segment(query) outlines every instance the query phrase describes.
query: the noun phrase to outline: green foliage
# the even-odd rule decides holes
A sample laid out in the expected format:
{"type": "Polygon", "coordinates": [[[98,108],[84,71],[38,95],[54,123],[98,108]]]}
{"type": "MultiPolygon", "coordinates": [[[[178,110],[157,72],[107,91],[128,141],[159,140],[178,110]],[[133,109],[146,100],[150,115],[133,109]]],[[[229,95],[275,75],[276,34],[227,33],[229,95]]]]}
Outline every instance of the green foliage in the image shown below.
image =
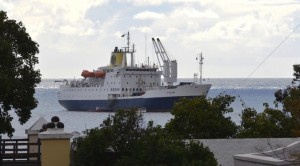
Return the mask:
{"type": "Polygon", "coordinates": [[[300,122],[300,88],[296,87],[291,87],[287,88],[287,94],[282,101],[283,107],[286,112],[288,112],[300,122]]]}
{"type": "Polygon", "coordinates": [[[261,137],[294,137],[300,137],[300,86],[295,85],[298,80],[299,82],[300,70],[300,65],[294,65],[294,73],[295,79],[293,79],[292,86],[289,86],[285,89],[280,89],[274,93],[275,99],[274,103],[276,109],[270,108],[268,104],[264,104],[265,108],[263,112],[257,113],[255,109],[249,108],[245,108],[242,112],[241,118],[242,118],[241,124],[239,128],[238,137],[247,138],[252,137],[256,138],[261,137]],[[282,110],[279,109],[279,104],[282,104],[282,110]]]}
{"type": "Polygon", "coordinates": [[[113,156],[107,155],[106,151],[107,152],[111,152],[112,151],[111,146],[110,148],[113,139],[112,132],[110,129],[99,129],[95,128],[90,130],[88,135],[87,138],[84,138],[80,137],[76,139],[75,138],[73,144],[72,142],[73,149],[77,149],[73,152],[73,157],[75,164],[76,165],[81,166],[85,166],[83,165],[89,166],[98,165],[98,163],[103,163],[103,165],[111,164],[114,160],[113,156]]]}
{"type": "Polygon", "coordinates": [[[299,81],[300,77],[300,66],[298,63],[297,65],[293,65],[294,72],[293,76],[294,74],[295,78],[294,80],[297,81],[295,80],[299,81]]]}
{"type": "Polygon", "coordinates": [[[277,109],[269,108],[268,105],[264,105],[266,106],[263,112],[261,113],[257,113],[255,109],[250,108],[246,108],[242,113],[241,117],[242,119],[238,134],[238,137],[243,138],[279,138],[292,137],[296,137],[295,132],[294,132],[297,128],[298,124],[295,118],[292,117],[287,115],[287,114],[282,111],[277,109]]]}
{"type": "Polygon", "coordinates": [[[34,56],[39,52],[38,48],[38,44],[31,39],[25,28],[21,22],[17,22],[13,20],[8,19],[6,12],[0,10],[0,133],[7,133],[11,137],[14,130],[11,124],[12,118],[7,111],[14,110],[19,118],[19,122],[23,124],[28,121],[31,116],[31,110],[37,106],[37,101],[34,97],[35,89],[36,84],[40,82],[40,74],[39,70],[34,70],[34,66],[38,63],[38,58],[34,56]]]}
{"type": "Polygon", "coordinates": [[[113,131],[112,132],[114,141],[112,145],[112,148],[116,151],[120,152],[125,153],[131,150],[133,141],[134,141],[138,138],[139,138],[141,132],[143,132],[143,119],[142,114],[136,113],[136,111],[119,111],[119,112],[114,115],[116,116],[110,116],[105,120],[102,122],[104,123],[99,126],[103,128],[108,128],[113,131]]]}
{"type": "Polygon", "coordinates": [[[230,117],[225,117],[226,114],[232,112],[233,108],[229,106],[236,98],[228,95],[221,94],[216,97],[211,99],[199,98],[189,99],[185,98],[181,100],[175,104],[173,112],[174,118],[169,121],[166,125],[166,130],[171,134],[175,136],[179,136],[181,138],[187,139],[226,138],[234,137],[236,133],[237,129],[236,124],[232,121],[230,117]]]}
{"type": "Polygon", "coordinates": [[[153,122],[148,123],[147,127],[143,127],[143,116],[135,111],[119,111],[114,115],[107,118],[101,125],[101,129],[92,129],[88,134],[86,138],[79,138],[74,142],[73,147],[74,152],[73,157],[75,165],[85,166],[104,165],[137,165],[135,166],[141,165],[145,166],[170,165],[178,166],[187,165],[199,165],[209,166],[217,165],[217,162],[212,152],[210,152],[208,148],[203,146],[201,143],[191,142],[186,143],[182,140],[176,139],[167,134],[164,129],[159,126],[153,126],[153,122]]]}

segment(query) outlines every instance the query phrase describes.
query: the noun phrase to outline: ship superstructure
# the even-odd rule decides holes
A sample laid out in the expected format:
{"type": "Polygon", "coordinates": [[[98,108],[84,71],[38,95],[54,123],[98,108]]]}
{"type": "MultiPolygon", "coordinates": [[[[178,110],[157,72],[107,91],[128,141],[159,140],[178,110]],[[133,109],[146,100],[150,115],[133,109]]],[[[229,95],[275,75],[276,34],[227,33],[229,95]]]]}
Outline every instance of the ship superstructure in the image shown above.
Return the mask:
{"type": "Polygon", "coordinates": [[[60,104],[68,110],[73,111],[116,111],[122,109],[137,109],[149,112],[166,112],[171,111],[175,102],[183,97],[190,98],[202,96],[206,96],[210,88],[211,84],[179,83],[178,85],[174,85],[177,80],[177,64],[176,60],[170,60],[162,44],[159,39],[152,39],[156,54],[160,60],[158,65],[152,64],[153,65],[147,64],[138,65],[134,63],[134,54],[135,52],[134,45],[130,49],[130,35],[128,31],[127,35],[127,47],[119,48],[116,46],[111,54],[110,63],[108,66],[100,67],[92,71],[85,70],[80,74],[84,78],[81,80],[65,81],[64,85],[61,85],[58,94],[58,100],[60,104]],[[127,64],[127,56],[130,56],[130,65],[127,64]],[[160,78],[164,76],[164,81],[160,78]]]}

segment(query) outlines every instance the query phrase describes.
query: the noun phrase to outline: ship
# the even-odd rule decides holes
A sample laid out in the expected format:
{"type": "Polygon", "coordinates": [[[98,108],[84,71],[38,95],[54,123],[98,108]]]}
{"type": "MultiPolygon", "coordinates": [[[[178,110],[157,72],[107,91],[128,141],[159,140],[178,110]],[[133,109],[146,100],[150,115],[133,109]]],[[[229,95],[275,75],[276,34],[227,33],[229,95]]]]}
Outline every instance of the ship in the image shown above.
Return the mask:
{"type": "MultiPolygon", "coordinates": [[[[83,70],[81,74],[83,78],[79,80],[64,80],[59,89],[58,93],[58,102],[66,109],[70,111],[95,111],[114,112],[120,110],[127,110],[131,109],[140,110],[144,112],[168,112],[172,111],[174,104],[182,98],[193,98],[206,96],[212,84],[202,84],[202,70],[199,82],[177,82],[177,61],[170,59],[163,44],[158,37],[156,40],[152,37],[152,41],[158,61],[157,64],[150,64],[148,59],[148,64],[135,64],[134,60],[135,52],[135,45],[130,45],[130,32],[123,34],[122,37],[127,37],[127,46],[119,48],[115,47],[111,53],[109,65],[100,67],[91,71],[87,70],[83,70]]],[[[201,62],[198,64],[203,64],[201,54],[201,62]]]]}

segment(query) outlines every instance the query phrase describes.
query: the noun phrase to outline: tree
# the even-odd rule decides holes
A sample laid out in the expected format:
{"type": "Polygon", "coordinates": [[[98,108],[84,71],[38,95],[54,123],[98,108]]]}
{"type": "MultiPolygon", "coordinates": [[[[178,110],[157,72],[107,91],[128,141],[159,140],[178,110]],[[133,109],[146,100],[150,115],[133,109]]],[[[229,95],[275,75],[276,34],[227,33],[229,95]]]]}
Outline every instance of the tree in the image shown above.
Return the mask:
{"type": "Polygon", "coordinates": [[[141,133],[144,132],[143,123],[143,115],[134,110],[128,111],[121,110],[123,111],[118,111],[114,116],[110,116],[105,120],[103,122],[100,126],[102,128],[106,128],[112,130],[113,138],[114,142],[110,145],[114,150],[115,151],[122,153],[127,153],[131,150],[133,142],[140,137],[141,133]]]}
{"type": "Polygon", "coordinates": [[[257,113],[255,109],[251,108],[247,108],[242,111],[241,119],[242,118],[241,124],[239,127],[238,137],[243,138],[278,138],[293,137],[297,137],[296,133],[295,133],[299,128],[297,124],[297,120],[295,118],[288,115],[282,111],[278,109],[271,108],[266,104],[265,103],[265,108],[263,112],[259,113],[257,113]]]}
{"type": "Polygon", "coordinates": [[[257,138],[260,137],[300,137],[300,87],[298,83],[300,76],[300,65],[294,65],[294,77],[292,84],[285,89],[280,89],[274,93],[276,99],[274,100],[275,108],[270,108],[268,104],[264,104],[265,108],[263,112],[257,113],[255,109],[249,108],[245,108],[243,111],[241,116],[242,118],[241,124],[239,128],[238,137],[248,138],[253,137],[257,138]],[[283,105],[282,106],[282,110],[279,109],[279,104],[283,105]]]}
{"type": "Polygon", "coordinates": [[[38,102],[34,97],[36,84],[40,82],[40,74],[39,70],[34,70],[34,66],[38,63],[38,58],[34,55],[39,52],[37,43],[32,40],[22,23],[8,19],[5,11],[0,11],[0,133],[4,134],[7,133],[10,137],[13,135],[14,129],[11,124],[12,118],[9,113],[10,110],[14,110],[18,116],[20,124],[26,123],[31,116],[31,112],[30,111],[36,107],[38,102]]]}
{"type": "Polygon", "coordinates": [[[294,117],[298,119],[299,123],[300,121],[300,83],[299,85],[300,79],[300,65],[295,65],[293,66],[294,72],[294,74],[293,74],[295,77],[292,82],[292,85],[288,86],[286,89],[282,90],[281,89],[275,92],[275,102],[277,108],[278,106],[278,104],[282,104],[283,108],[283,111],[289,113],[294,117]]]}
{"type": "Polygon", "coordinates": [[[72,147],[74,152],[73,158],[75,165],[85,166],[102,165],[142,165],[146,166],[163,165],[172,165],[176,166],[187,165],[196,165],[213,166],[218,164],[213,154],[208,148],[197,142],[186,142],[182,140],[174,138],[166,133],[164,129],[160,126],[154,126],[151,120],[145,128],[143,125],[143,116],[135,111],[119,111],[114,115],[109,117],[101,124],[99,129],[92,129],[85,138],[76,139],[72,147]]]}
{"type": "Polygon", "coordinates": [[[189,99],[185,98],[176,103],[172,112],[174,116],[166,125],[166,129],[169,133],[180,137],[184,139],[188,139],[225,138],[229,138],[234,137],[237,130],[236,124],[232,121],[230,117],[225,117],[226,114],[232,112],[233,108],[229,106],[235,99],[235,97],[227,95],[221,94],[215,98],[211,98],[205,99],[204,97],[200,98],[189,99]]]}

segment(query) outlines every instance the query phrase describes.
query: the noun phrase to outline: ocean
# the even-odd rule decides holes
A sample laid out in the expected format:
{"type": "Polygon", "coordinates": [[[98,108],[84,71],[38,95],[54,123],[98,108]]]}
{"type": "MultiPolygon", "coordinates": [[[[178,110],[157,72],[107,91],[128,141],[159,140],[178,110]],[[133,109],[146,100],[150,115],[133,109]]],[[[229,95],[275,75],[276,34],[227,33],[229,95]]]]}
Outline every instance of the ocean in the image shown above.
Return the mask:
{"type": "MultiPolygon", "coordinates": [[[[14,137],[19,138],[26,137],[25,130],[31,127],[36,120],[42,116],[49,122],[53,116],[58,116],[65,125],[65,131],[70,132],[75,132],[73,131],[81,132],[85,130],[99,126],[106,117],[113,113],[99,112],[73,112],[65,110],[57,101],[57,92],[61,83],[54,82],[56,79],[43,79],[40,84],[36,87],[36,92],[35,96],[39,103],[37,107],[32,112],[31,118],[26,124],[22,125],[19,124],[18,119],[15,113],[11,112],[11,114],[14,118],[12,123],[15,130],[14,137]]],[[[235,111],[226,115],[226,116],[230,116],[235,123],[239,124],[241,119],[239,115],[243,109],[240,100],[241,100],[249,107],[255,108],[258,112],[262,112],[263,108],[263,103],[269,103],[270,106],[274,106],[273,101],[275,100],[274,93],[276,90],[285,88],[286,86],[290,85],[292,78],[250,78],[246,79],[240,78],[213,78],[211,79],[205,79],[204,83],[208,83],[212,85],[207,97],[214,97],[222,93],[223,93],[237,97],[235,102],[231,105],[235,111]]],[[[146,113],[144,115],[145,126],[148,120],[153,120],[155,124],[164,126],[173,116],[169,113],[146,113]]],[[[178,79],[180,82],[193,81],[193,79],[178,79]]]]}

